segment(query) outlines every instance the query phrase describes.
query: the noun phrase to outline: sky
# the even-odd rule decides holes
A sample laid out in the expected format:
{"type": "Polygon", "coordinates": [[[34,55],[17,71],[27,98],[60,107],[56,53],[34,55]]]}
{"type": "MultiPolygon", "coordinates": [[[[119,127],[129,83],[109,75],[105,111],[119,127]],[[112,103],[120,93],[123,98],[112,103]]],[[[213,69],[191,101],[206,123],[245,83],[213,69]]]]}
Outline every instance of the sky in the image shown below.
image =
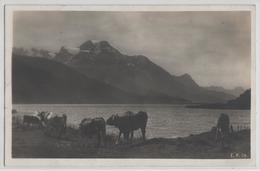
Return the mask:
{"type": "Polygon", "coordinates": [[[118,49],[121,53],[129,55],[142,55],[147,56],[150,60],[159,65],[173,75],[181,75],[187,73],[201,86],[221,86],[229,89],[239,86],[246,88],[250,87],[251,52],[250,13],[245,11],[222,12],[210,12],[208,11],[200,12],[128,12],[62,11],[20,11],[14,13],[13,24],[13,46],[17,47],[32,48],[43,48],[57,53],[62,45],[71,48],[78,47],[87,40],[106,40],[114,47],[118,49]]]}

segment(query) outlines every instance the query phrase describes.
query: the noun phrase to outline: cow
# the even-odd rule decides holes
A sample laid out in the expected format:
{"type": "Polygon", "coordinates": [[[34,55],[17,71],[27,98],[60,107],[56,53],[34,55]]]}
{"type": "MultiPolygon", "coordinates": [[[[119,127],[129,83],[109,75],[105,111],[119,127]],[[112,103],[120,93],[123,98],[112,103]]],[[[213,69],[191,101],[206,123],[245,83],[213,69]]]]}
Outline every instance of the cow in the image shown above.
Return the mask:
{"type": "Polygon", "coordinates": [[[104,119],[105,118],[99,117],[95,118],[84,118],[79,125],[79,130],[82,137],[87,137],[92,138],[93,135],[97,135],[98,139],[98,145],[100,146],[104,146],[105,142],[106,130],[106,123],[104,119]]]}
{"type": "Polygon", "coordinates": [[[33,126],[35,125],[41,127],[42,125],[41,119],[38,115],[38,114],[37,110],[34,114],[35,115],[24,115],[23,118],[23,124],[29,126],[33,126]]]}
{"type": "Polygon", "coordinates": [[[41,119],[42,123],[42,124],[45,128],[47,125],[46,125],[51,118],[55,116],[56,116],[58,115],[54,115],[52,112],[42,111],[43,112],[38,112],[37,116],[41,119]]]}
{"type": "Polygon", "coordinates": [[[128,143],[129,139],[129,134],[131,134],[130,142],[131,140],[131,143],[134,135],[134,131],[140,129],[141,129],[143,140],[145,141],[146,126],[148,118],[148,116],[146,112],[140,111],[137,113],[136,114],[130,111],[127,111],[127,112],[120,116],[118,114],[114,115],[113,115],[109,118],[108,118],[106,123],[109,125],[111,125],[117,127],[119,130],[119,135],[116,143],[119,143],[122,132],[124,136],[124,138],[128,143]]]}
{"type": "Polygon", "coordinates": [[[216,140],[217,142],[220,138],[220,140],[222,144],[224,143],[224,139],[229,135],[230,131],[229,132],[230,124],[230,120],[228,115],[223,113],[222,112],[220,116],[219,116],[216,128],[216,140]]]}
{"type": "Polygon", "coordinates": [[[45,129],[45,133],[48,135],[53,136],[53,135],[57,137],[61,137],[66,131],[67,119],[67,115],[65,114],[60,115],[56,114],[54,114],[51,112],[40,112],[38,115],[41,119],[43,126],[44,124],[45,129]]]}

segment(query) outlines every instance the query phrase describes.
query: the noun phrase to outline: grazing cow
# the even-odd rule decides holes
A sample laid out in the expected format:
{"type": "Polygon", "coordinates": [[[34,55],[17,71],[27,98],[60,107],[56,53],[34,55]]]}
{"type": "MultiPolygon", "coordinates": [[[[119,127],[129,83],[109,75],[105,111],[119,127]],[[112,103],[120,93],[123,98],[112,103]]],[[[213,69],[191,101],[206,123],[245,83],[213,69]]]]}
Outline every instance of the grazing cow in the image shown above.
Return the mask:
{"type": "Polygon", "coordinates": [[[53,135],[57,137],[62,137],[60,136],[66,132],[67,115],[63,114],[60,116],[61,115],[54,114],[51,112],[40,112],[38,115],[41,119],[43,123],[43,124],[46,128],[45,133],[48,135],[53,136],[53,135]]]}
{"type": "Polygon", "coordinates": [[[81,134],[81,136],[85,136],[91,138],[92,138],[93,135],[97,135],[98,137],[98,144],[102,146],[106,143],[103,142],[105,141],[106,131],[106,124],[104,118],[100,117],[101,118],[96,118],[90,119],[92,118],[87,118],[83,119],[79,125],[79,129],[81,134]]]}
{"type": "Polygon", "coordinates": [[[229,116],[226,114],[222,113],[219,117],[218,119],[216,131],[216,140],[219,140],[220,139],[223,144],[225,142],[223,142],[225,137],[229,135],[230,121],[229,116]]]}
{"type": "Polygon", "coordinates": [[[38,115],[38,112],[35,112],[34,115],[24,115],[23,118],[23,124],[28,126],[32,126],[35,125],[40,127],[42,126],[41,119],[38,115]]]}
{"type": "Polygon", "coordinates": [[[52,117],[56,116],[58,115],[54,115],[52,112],[42,111],[43,112],[38,112],[37,116],[41,119],[43,126],[46,127],[48,122],[52,117]]]}
{"type": "Polygon", "coordinates": [[[109,119],[108,117],[107,123],[108,125],[112,125],[118,128],[119,130],[119,134],[117,142],[118,144],[121,135],[123,132],[124,138],[127,142],[129,139],[129,134],[131,134],[131,136],[130,140],[132,141],[134,133],[134,129],[135,130],[141,129],[143,140],[145,140],[146,124],[147,124],[148,116],[146,112],[141,111],[135,114],[133,112],[129,111],[124,114],[125,115],[120,116],[116,115],[112,115],[109,119]]]}

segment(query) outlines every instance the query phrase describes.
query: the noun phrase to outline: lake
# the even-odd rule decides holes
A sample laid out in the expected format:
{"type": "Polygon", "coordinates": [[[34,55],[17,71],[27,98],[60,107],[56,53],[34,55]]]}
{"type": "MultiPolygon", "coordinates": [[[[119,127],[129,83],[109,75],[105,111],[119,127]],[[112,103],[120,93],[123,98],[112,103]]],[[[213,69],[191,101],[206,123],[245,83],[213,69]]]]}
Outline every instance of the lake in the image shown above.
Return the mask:
{"type": "MultiPolygon", "coordinates": [[[[147,129],[146,133],[148,138],[161,137],[167,138],[182,137],[187,136],[191,134],[196,134],[211,130],[212,127],[216,125],[220,113],[228,113],[231,122],[236,130],[238,124],[239,125],[244,127],[249,126],[250,122],[250,110],[229,110],[201,109],[197,109],[187,108],[183,105],[147,104],[143,105],[135,104],[70,104],[14,104],[12,109],[16,109],[19,113],[14,115],[32,114],[35,111],[51,111],[55,113],[66,113],[68,117],[68,124],[70,125],[77,126],[83,118],[90,117],[103,117],[105,120],[113,114],[119,113],[123,113],[129,111],[137,112],[142,110],[148,112],[148,118],[147,129]]],[[[107,126],[107,134],[118,133],[118,129],[111,126],[107,126]]],[[[141,131],[135,131],[135,137],[141,137],[141,131]]]]}

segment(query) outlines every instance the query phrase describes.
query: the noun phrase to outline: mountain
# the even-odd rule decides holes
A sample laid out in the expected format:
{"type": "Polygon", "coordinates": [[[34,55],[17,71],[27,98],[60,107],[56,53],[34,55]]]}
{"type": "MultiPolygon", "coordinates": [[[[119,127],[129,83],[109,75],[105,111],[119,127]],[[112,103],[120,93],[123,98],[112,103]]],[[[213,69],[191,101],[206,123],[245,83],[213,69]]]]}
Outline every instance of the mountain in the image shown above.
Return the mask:
{"type": "Polygon", "coordinates": [[[91,103],[107,104],[114,103],[187,103],[188,101],[180,98],[178,99],[162,94],[158,94],[151,92],[149,96],[142,96],[131,93],[129,93],[97,80],[90,78],[68,66],[56,61],[44,58],[40,58],[15,55],[13,53],[12,70],[12,91],[13,103],[54,103],[60,104],[91,103]]]}
{"type": "Polygon", "coordinates": [[[222,92],[228,94],[235,95],[233,96],[237,97],[245,91],[242,87],[236,87],[233,89],[226,89],[222,87],[218,86],[211,86],[207,87],[203,87],[209,90],[215,91],[218,92],[222,92]]]}
{"type": "Polygon", "coordinates": [[[251,103],[251,89],[248,89],[237,98],[233,100],[229,100],[227,103],[227,106],[230,106],[232,108],[250,109],[251,103]]]}
{"type": "Polygon", "coordinates": [[[249,110],[251,105],[251,90],[249,89],[244,92],[238,97],[225,103],[216,103],[210,104],[194,105],[188,106],[186,107],[195,108],[201,108],[218,109],[240,109],[249,110]]]}
{"type": "Polygon", "coordinates": [[[141,55],[131,56],[125,55],[123,54],[112,46],[106,41],[92,42],[94,41],[85,41],[80,47],[80,52],[72,57],[71,59],[62,61],[64,63],[87,76],[87,77],[95,79],[113,86],[128,92],[138,94],[142,96],[146,96],[153,92],[175,98],[187,99],[193,102],[203,103],[222,102],[234,98],[234,96],[221,92],[211,91],[197,85],[190,75],[186,74],[179,76],[172,75],[162,68],[151,61],[146,57],[141,55]]]}

